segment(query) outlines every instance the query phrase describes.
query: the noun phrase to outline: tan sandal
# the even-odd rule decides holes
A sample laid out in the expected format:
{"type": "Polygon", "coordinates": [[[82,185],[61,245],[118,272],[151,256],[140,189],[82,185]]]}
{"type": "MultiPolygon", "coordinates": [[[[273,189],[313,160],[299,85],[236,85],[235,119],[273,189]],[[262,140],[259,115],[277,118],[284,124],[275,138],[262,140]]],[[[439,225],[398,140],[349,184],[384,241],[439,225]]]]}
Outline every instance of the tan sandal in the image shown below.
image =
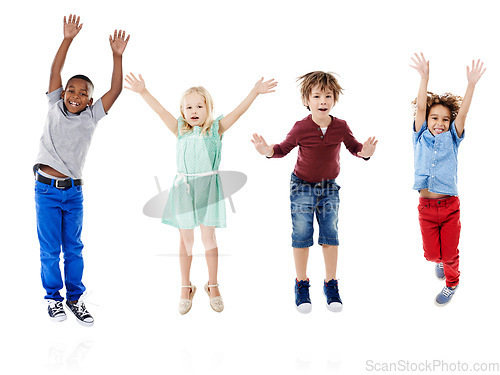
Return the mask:
{"type": "Polygon", "coordinates": [[[190,311],[190,310],[192,306],[192,301],[196,291],[196,287],[190,283],[190,285],[182,285],[182,288],[190,288],[190,291],[189,298],[181,298],[179,304],[179,312],[182,316],[183,315],[190,311]]]}
{"type": "Polygon", "coordinates": [[[204,288],[210,299],[210,305],[214,311],[218,312],[222,312],[224,308],[224,306],[223,301],[221,296],[211,297],[210,294],[210,288],[214,288],[219,286],[219,284],[211,285],[207,284],[209,283],[207,282],[204,287],[204,288]]]}

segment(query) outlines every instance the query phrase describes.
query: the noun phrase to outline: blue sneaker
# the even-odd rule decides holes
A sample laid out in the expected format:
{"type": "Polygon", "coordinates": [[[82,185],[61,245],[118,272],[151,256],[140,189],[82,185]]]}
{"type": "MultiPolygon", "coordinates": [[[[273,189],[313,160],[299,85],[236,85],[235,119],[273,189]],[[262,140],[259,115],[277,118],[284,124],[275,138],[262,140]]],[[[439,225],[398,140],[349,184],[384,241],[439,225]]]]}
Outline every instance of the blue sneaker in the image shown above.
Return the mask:
{"type": "Polygon", "coordinates": [[[296,278],[295,283],[295,301],[297,310],[301,313],[310,313],[312,309],[312,306],[309,294],[309,289],[310,285],[308,280],[310,279],[298,281],[296,278]]]}
{"type": "Polygon", "coordinates": [[[436,263],[435,268],[435,273],[437,278],[441,280],[444,280],[445,278],[444,270],[442,261],[441,263],[436,263]]]}
{"type": "Polygon", "coordinates": [[[436,305],[440,306],[444,306],[446,304],[450,302],[455,292],[458,287],[456,284],[455,288],[451,288],[446,286],[443,289],[436,297],[435,301],[436,305]]]}
{"type": "Polygon", "coordinates": [[[324,282],[324,293],[326,297],[327,301],[327,310],[334,312],[338,312],[342,311],[343,305],[341,299],[339,295],[338,284],[337,280],[333,279],[327,282],[324,282]]]}

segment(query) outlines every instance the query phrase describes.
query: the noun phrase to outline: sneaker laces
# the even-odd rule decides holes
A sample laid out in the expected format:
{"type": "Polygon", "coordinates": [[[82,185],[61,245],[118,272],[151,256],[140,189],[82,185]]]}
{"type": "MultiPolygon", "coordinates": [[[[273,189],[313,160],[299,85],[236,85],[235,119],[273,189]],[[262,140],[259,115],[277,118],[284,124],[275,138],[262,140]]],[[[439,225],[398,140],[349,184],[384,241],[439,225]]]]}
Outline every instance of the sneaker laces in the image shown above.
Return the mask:
{"type": "Polygon", "coordinates": [[[449,297],[454,294],[454,289],[453,289],[449,287],[444,287],[442,291],[442,294],[446,297],[448,298],[449,297]]]}
{"type": "Polygon", "coordinates": [[[297,283],[297,291],[301,299],[309,297],[308,296],[309,288],[310,286],[308,281],[306,281],[302,280],[297,283]]]}
{"type": "Polygon", "coordinates": [[[52,311],[54,315],[56,315],[61,312],[64,313],[64,309],[61,301],[51,300],[46,300],[49,307],[52,311]]]}
{"type": "Polygon", "coordinates": [[[326,291],[325,293],[328,298],[339,298],[338,283],[335,283],[333,279],[324,284],[326,285],[326,291]]]}

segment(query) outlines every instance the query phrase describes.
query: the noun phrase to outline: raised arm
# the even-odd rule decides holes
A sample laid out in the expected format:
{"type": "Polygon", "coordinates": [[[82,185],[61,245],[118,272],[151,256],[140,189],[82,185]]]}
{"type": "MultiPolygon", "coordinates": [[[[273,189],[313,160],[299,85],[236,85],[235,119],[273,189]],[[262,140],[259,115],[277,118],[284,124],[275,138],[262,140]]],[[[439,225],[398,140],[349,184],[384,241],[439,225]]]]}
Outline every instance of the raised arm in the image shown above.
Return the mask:
{"type": "Polygon", "coordinates": [[[148,91],[145,86],[145,82],[139,73],[139,79],[136,78],[134,74],[130,73],[130,77],[128,74],[125,79],[129,86],[125,86],[125,88],[135,92],[139,93],[149,106],[157,113],[168,128],[171,131],[177,136],[177,120],[155,99],[148,91]]]}
{"type": "Polygon", "coordinates": [[[277,82],[272,79],[265,82],[262,77],[255,85],[247,97],[242,101],[238,107],[226,116],[220,120],[219,125],[219,135],[221,135],[231,127],[248,109],[258,95],[263,94],[274,92],[276,90],[272,90],[277,86],[277,82]]]}
{"type": "Polygon", "coordinates": [[[464,129],[466,117],[468,113],[476,84],[484,73],[486,68],[483,69],[483,63],[479,59],[476,64],[473,59],[471,70],[467,65],[467,75],[468,85],[460,107],[459,111],[455,120],[455,126],[458,136],[461,137],[464,129]]]}
{"type": "Polygon", "coordinates": [[[79,23],[81,17],[74,15],[70,14],[67,21],[65,16],[63,21],[64,23],[63,32],[64,38],[56,54],[52,64],[49,82],[49,86],[48,93],[52,92],[62,86],[62,81],[61,74],[65,61],[68,50],[74,38],[79,32],[83,25],[79,23]]]}
{"type": "Polygon", "coordinates": [[[109,40],[113,55],[113,70],[110,90],[101,97],[101,99],[105,113],[109,110],[120,94],[122,90],[122,83],[123,79],[122,68],[122,56],[128,42],[130,35],[125,38],[125,31],[119,30],[119,33],[115,29],[113,37],[110,34],[109,40]]]}
{"type": "Polygon", "coordinates": [[[412,57],[411,59],[415,65],[409,65],[418,71],[421,77],[420,85],[417,98],[417,107],[415,119],[415,131],[419,131],[426,119],[427,101],[427,88],[429,77],[429,61],[425,60],[423,53],[420,53],[420,57],[415,52],[415,58],[412,57]]]}

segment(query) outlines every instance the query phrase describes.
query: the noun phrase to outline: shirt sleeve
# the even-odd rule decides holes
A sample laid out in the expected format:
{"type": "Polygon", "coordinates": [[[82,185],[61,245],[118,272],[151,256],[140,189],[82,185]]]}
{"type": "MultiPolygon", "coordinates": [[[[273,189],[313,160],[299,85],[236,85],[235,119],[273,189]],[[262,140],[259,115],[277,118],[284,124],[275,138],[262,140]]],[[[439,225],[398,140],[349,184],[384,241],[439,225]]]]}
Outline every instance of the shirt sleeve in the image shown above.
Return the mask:
{"type": "Polygon", "coordinates": [[[52,105],[56,103],[60,100],[61,100],[61,94],[63,90],[62,86],[49,93],[48,91],[46,94],[49,105],[52,105]]]}
{"type": "Polygon", "coordinates": [[[91,109],[93,118],[96,123],[106,115],[108,115],[107,114],[104,109],[101,98],[100,100],[99,98],[92,106],[91,109]]]}
{"type": "Polygon", "coordinates": [[[349,152],[353,155],[357,157],[361,157],[356,154],[361,151],[363,147],[363,144],[362,144],[356,140],[352,133],[352,132],[346,122],[345,125],[345,133],[343,142],[349,152]]]}
{"type": "Polygon", "coordinates": [[[297,122],[289,133],[284,141],[278,144],[275,144],[273,148],[274,152],[272,158],[281,158],[288,154],[290,151],[298,145],[298,127],[297,122]]]}
{"type": "Polygon", "coordinates": [[[427,128],[427,124],[426,120],[425,120],[421,127],[419,131],[415,131],[415,120],[413,123],[413,144],[415,145],[418,141],[423,133],[427,128]]]}
{"type": "Polygon", "coordinates": [[[464,138],[465,132],[465,128],[462,132],[462,136],[460,138],[456,132],[455,121],[453,121],[450,127],[450,131],[452,135],[452,138],[455,144],[459,145],[464,138]]]}

